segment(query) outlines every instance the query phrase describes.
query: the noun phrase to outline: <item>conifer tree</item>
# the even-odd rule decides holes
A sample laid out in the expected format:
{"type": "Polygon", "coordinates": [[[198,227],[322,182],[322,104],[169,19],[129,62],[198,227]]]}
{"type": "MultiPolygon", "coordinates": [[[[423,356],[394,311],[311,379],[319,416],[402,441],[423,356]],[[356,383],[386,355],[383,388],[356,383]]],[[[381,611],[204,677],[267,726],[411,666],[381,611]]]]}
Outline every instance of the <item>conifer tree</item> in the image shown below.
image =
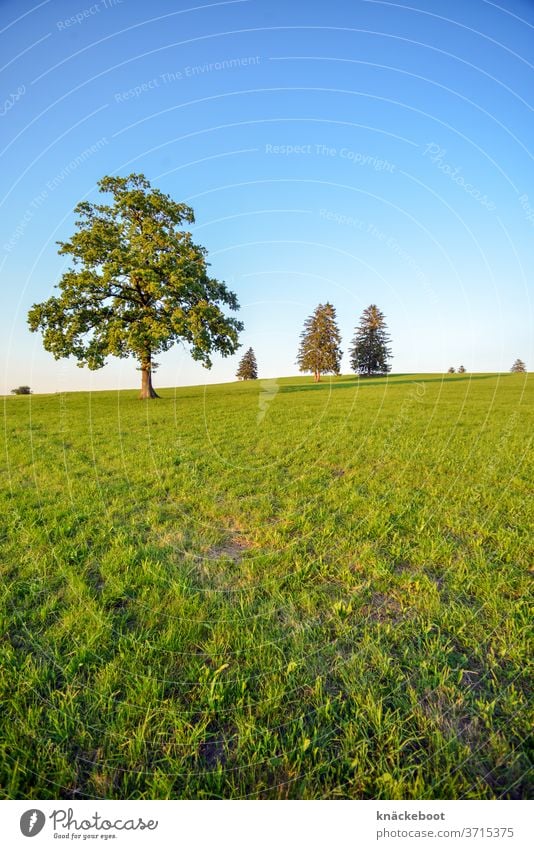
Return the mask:
{"type": "Polygon", "coordinates": [[[526,371],[526,365],[521,359],[517,358],[514,363],[510,370],[513,373],[525,373],[526,371]]]}
{"type": "Polygon", "coordinates": [[[236,375],[239,380],[254,380],[258,378],[257,367],[257,361],[253,349],[249,348],[240,361],[236,375]]]}
{"type": "Polygon", "coordinates": [[[368,376],[388,373],[392,367],[387,362],[391,355],[391,350],[388,346],[390,339],[387,333],[384,315],[377,306],[372,304],[364,310],[357,326],[350,351],[352,369],[357,373],[368,376]]]}
{"type": "Polygon", "coordinates": [[[315,382],[319,382],[322,374],[332,373],[338,375],[340,371],[342,352],[340,348],[341,337],[336,321],[336,310],[328,301],[326,304],[319,304],[312,315],[307,319],[300,337],[301,341],[297,359],[300,371],[313,373],[315,382]]]}

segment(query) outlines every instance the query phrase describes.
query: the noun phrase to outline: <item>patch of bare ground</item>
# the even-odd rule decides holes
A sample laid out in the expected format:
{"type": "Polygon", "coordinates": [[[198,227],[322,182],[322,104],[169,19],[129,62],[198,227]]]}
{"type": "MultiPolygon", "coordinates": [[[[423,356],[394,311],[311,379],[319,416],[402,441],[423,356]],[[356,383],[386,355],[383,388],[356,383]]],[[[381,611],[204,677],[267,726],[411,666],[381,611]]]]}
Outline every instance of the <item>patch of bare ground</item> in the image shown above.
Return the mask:
{"type": "Polygon", "coordinates": [[[248,571],[243,568],[242,560],[244,555],[253,545],[241,534],[236,534],[228,537],[225,541],[210,548],[202,554],[195,556],[190,572],[196,582],[204,589],[209,589],[217,591],[232,591],[244,588],[249,582],[248,571]]]}
{"type": "Polygon", "coordinates": [[[170,547],[182,552],[186,546],[187,538],[183,530],[172,528],[167,528],[162,531],[160,530],[153,536],[158,545],[162,547],[170,547]]]}
{"type": "Polygon", "coordinates": [[[485,688],[483,688],[485,673],[480,666],[476,669],[463,670],[460,685],[473,693],[479,693],[485,688]]]}
{"type": "Polygon", "coordinates": [[[437,590],[441,592],[443,588],[445,583],[445,579],[444,572],[440,572],[435,569],[426,569],[425,573],[429,580],[436,586],[437,590]]]}
{"type": "Polygon", "coordinates": [[[360,612],[367,620],[382,623],[386,622],[396,624],[408,616],[410,612],[409,608],[404,608],[400,601],[395,597],[379,592],[373,592],[369,603],[365,604],[360,608],[360,612]]]}
{"type": "Polygon", "coordinates": [[[224,542],[209,549],[205,556],[209,560],[229,559],[236,563],[242,559],[244,552],[251,548],[251,544],[241,536],[234,536],[224,542]]]}
{"type": "Polygon", "coordinates": [[[410,561],[404,560],[400,560],[393,563],[391,567],[393,572],[398,575],[411,574],[418,570],[416,568],[410,561]]]}
{"type": "Polygon", "coordinates": [[[226,764],[231,750],[235,743],[235,729],[222,729],[219,727],[212,732],[213,735],[199,743],[198,750],[198,755],[204,767],[210,770],[216,769],[219,764],[223,766],[226,764]]]}
{"type": "Polygon", "coordinates": [[[225,760],[225,750],[224,743],[220,740],[208,740],[203,742],[199,746],[199,756],[202,761],[204,766],[208,769],[214,769],[220,764],[224,764],[225,760]]]}
{"type": "Polygon", "coordinates": [[[74,753],[74,762],[76,769],[76,777],[72,786],[63,788],[64,798],[69,799],[83,798],[86,794],[83,790],[89,779],[93,780],[102,772],[102,756],[103,754],[101,749],[94,749],[89,751],[79,750],[74,753]]]}
{"type": "Polygon", "coordinates": [[[486,736],[483,724],[477,716],[468,715],[467,708],[462,698],[455,696],[443,688],[439,687],[434,690],[425,690],[420,700],[421,710],[425,717],[431,721],[447,739],[455,738],[472,750],[482,752],[486,743],[486,736]]]}

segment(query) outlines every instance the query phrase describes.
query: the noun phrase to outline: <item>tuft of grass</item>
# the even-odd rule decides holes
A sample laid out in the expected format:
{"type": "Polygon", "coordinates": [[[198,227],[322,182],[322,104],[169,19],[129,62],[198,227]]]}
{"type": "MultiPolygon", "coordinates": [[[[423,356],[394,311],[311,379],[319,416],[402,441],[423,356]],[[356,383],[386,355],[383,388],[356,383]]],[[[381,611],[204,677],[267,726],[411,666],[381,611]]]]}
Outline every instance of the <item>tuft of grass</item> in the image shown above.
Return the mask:
{"type": "Polygon", "coordinates": [[[371,381],[342,376],[315,386],[306,378],[279,379],[267,402],[256,382],[163,390],[161,401],[140,403],[133,392],[71,393],[5,399],[1,497],[2,628],[0,783],[2,798],[404,798],[524,798],[533,792],[528,738],[532,725],[529,579],[532,469],[531,439],[532,389],[529,375],[400,375],[371,381]]]}

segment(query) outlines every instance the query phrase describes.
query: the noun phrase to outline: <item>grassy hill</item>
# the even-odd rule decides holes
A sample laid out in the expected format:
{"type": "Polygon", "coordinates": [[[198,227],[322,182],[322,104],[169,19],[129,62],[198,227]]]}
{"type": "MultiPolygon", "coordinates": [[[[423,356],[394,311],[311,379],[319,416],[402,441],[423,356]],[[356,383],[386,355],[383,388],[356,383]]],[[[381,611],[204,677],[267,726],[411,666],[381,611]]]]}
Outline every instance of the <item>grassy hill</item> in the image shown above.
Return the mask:
{"type": "Polygon", "coordinates": [[[0,751],[2,796],[14,798],[522,798],[533,791],[526,742],[533,717],[528,706],[529,661],[528,576],[530,528],[532,380],[529,375],[398,375],[385,379],[337,378],[315,385],[306,377],[161,391],[160,401],[139,402],[131,391],[6,398],[2,466],[2,721],[0,751]]]}

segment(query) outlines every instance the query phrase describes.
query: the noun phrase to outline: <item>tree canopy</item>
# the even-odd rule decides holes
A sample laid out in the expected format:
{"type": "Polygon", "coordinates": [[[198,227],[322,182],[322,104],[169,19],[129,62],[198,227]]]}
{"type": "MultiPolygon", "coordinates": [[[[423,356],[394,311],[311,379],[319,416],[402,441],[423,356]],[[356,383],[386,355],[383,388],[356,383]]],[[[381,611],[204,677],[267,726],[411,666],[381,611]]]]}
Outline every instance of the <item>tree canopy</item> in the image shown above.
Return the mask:
{"type": "Polygon", "coordinates": [[[350,351],[350,356],[352,369],[357,373],[368,376],[387,373],[392,369],[388,362],[391,356],[391,350],[388,346],[390,341],[386,327],[384,315],[376,305],[372,304],[363,311],[359,324],[356,328],[350,351]]]}
{"type": "Polygon", "coordinates": [[[257,363],[254,350],[250,347],[246,352],[240,361],[236,375],[241,380],[255,380],[258,376],[257,363]]]}
{"type": "Polygon", "coordinates": [[[513,373],[525,373],[526,371],[526,366],[524,362],[520,359],[518,357],[513,364],[510,370],[513,373]]]}
{"type": "Polygon", "coordinates": [[[192,235],[181,227],[194,222],[194,213],[190,207],[153,188],[143,174],[131,174],[127,177],[105,177],[98,182],[99,192],[113,196],[111,204],[82,202],[76,208],[76,231],[69,241],[59,242],[59,253],[72,257],[72,266],[62,277],[58,285],[60,295],[31,307],[28,317],[30,329],[43,331],[43,346],[57,358],[74,356],[80,365],[99,370],[109,355],[124,358],[132,355],[138,360],[142,374],[141,398],[158,397],[151,385],[156,356],[178,342],[188,344],[192,358],[209,368],[213,351],[227,357],[239,348],[238,335],[243,328],[242,323],[224,314],[223,305],[234,311],[239,308],[237,297],[223,283],[208,275],[207,250],[193,242],[192,235]]]}
{"type": "Polygon", "coordinates": [[[339,375],[342,355],[340,348],[341,337],[336,321],[336,311],[332,304],[319,304],[312,315],[306,320],[301,336],[300,346],[297,360],[300,371],[313,373],[315,381],[319,382],[322,374],[331,373],[339,375]]]}

